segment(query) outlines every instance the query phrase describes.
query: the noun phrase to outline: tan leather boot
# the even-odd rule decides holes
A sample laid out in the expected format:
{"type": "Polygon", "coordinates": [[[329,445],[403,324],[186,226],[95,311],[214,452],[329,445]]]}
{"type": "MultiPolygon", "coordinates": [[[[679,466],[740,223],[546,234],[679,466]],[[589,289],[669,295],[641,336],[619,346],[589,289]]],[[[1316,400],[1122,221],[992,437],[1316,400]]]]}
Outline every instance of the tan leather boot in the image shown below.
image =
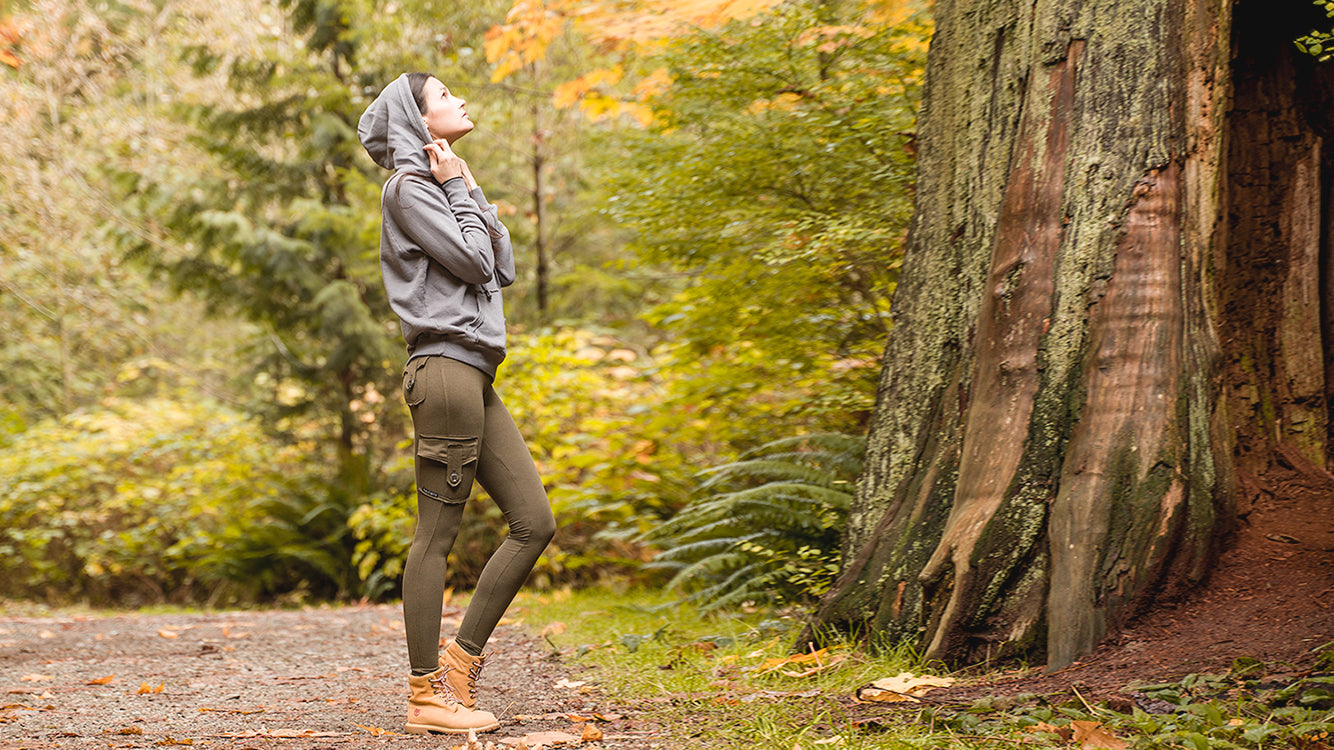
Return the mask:
{"type": "Polygon", "coordinates": [[[445,734],[489,731],[500,727],[496,718],[491,712],[472,710],[462,704],[453,688],[445,677],[446,672],[443,668],[426,675],[410,676],[411,695],[408,708],[408,718],[404,729],[411,734],[445,734]]]}
{"type": "Polygon", "coordinates": [[[444,675],[454,690],[460,702],[469,709],[476,707],[476,685],[489,654],[485,654],[479,657],[473,657],[463,650],[452,638],[439,658],[439,663],[445,671],[444,675]]]}

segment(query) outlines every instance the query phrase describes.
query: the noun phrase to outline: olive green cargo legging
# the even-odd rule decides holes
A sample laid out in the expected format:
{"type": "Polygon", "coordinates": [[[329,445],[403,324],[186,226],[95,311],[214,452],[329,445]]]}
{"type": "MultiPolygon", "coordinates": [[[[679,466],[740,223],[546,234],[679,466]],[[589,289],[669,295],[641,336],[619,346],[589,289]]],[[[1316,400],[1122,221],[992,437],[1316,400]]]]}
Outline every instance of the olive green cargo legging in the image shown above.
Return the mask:
{"type": "Polygon", "coordinates": [[[403,389],[414,422],[418,523],[404,572],[403,605],[410,664],[415,675],[437,670],[447,557],[459,531],[464,507],[475,478],[494,500],[509,524],[508,536],[485,565],[455,640],[471,654],[478,655],[539,557],[556,532],[555,521],[534,462],[516,426],[485,373],[465,363],[440,356],[412,358],[405,371],[403,389]]]}

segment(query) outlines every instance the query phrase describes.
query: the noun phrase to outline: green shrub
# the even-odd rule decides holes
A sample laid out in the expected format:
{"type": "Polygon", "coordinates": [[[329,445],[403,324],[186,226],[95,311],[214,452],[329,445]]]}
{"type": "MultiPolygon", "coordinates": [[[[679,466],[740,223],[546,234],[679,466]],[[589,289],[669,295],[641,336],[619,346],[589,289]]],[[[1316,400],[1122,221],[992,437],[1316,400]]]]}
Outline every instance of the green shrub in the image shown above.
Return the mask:
{"type": "Polygon", "coordinates": [[[767,444],[738,460],[703,473],[699,498],[666,523],[643,536],[646,541],[655,542],[663,549],[647,567],[669,569],[676,573],[668,585],[691,590],[689,598],[708,610],[748,602],[805,602],[824,592],[837,572],[839,534],[851,500],[854,483],[861,470],[865,441],[862,437],[831,433],[788,438],[767,444]]]}
{"type": "Polygon", "coordinates": [[[17,435],[0,457],[0,594],[11,597],[41,597],[54,602],[85,600],[101,603],[190,600],[229,589],[237,596],[262,596],[309,584],[325,568],[302,529],[320,485],[316,471],[324,462],[311,459],[312,445],[284,446],[271,442],[253,421],[229,409],[204,400],[159,399],[128,401],[111,399],[100,408],[41,423],[17,435]]]}

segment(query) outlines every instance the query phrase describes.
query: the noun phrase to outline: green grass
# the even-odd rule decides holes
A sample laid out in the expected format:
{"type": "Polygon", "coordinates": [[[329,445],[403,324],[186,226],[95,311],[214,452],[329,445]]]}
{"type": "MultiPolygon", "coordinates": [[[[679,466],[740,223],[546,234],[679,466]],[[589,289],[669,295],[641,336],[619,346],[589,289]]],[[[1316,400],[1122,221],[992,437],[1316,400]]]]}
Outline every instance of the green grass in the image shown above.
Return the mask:
{"type": "Polygon", "coordinates": [[[705,615],[678,597],[655,591],[590,589],[581,591],[521,595],[513,611],[531,632],[542,635],[567,664],[590,666],[589,677],[614,705],[635,707],[641,719],[662,727],[677,748],[850,748],[854,749],[997,746],[989,739],[954,738],[947,727],[916,724],[917,710],[854,703],[857,687],[907,671],[924,674],[920,659],[907,648],[880,655],[869,655],[842,643],[830,647],[815,661],[779,663],[788,656],[801,623],[795,616],[769,611],[729,611],[705,615]]]}
{"type": "Polygon", "coordinates": [[[857,688],[901,672],[932,673],[909,648],[872,656],[847,643],[832,645],[816,663],[775,664],[787,657],[801,624],[797,616],[771,611],[730,611],[705,614],[676,597],[658,591],[597,589],[522,594],[511,611],[533,634],[541,634],[565,664],[589,669],[574,676],[594,684],[609,704],[634,709],[636,720],[658,726],[666,737],[660,746],[676,749],[758,748],[782,750],[940,748],[1085,748],[1105,743],[1114,748],[1208,750],[1212,748],[1331,750],[1334,740],[1334,643],[1324,646],[1315,669],[1295,675],[1289,665],[1265,665],[1240,659],[1226,675],[1191,675],[1176,683],[1138,686],[1136,690],[1166,712],[1150,714],[1134,707],[1116,711],[1072,693],[936,705],[866,704],[855,701],[857,688]]]}

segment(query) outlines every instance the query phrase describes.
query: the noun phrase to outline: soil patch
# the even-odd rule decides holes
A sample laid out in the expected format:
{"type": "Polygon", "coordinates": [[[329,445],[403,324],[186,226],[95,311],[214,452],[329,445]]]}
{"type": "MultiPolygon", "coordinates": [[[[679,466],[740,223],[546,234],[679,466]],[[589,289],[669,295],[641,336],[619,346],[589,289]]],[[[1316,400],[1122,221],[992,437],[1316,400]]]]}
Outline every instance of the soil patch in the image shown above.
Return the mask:
{"type": "Polygon", "coordinates": [[[1177,601],[1160,601],[1090,655],[1050,676],[1039,669],[1020,670],[1006,677],[951,690],[949,699],[1032,693],[1047,695],[1079,691],[1083,698],[1116,700],[1128,684],[1174,682],[1191,673],[1226,673],[1235,658],[1257,658],[1279,672],[1300,672],[1310,668],[1320,647],[1334,641],[1334,477],[1292,473],[1280,477],[1270,476],[1253,497],[1229,543],[1202,587],[1177,601]]]}
{"type": "MultiPolygon", "coordinates": [[[[268,748],[298,749],[391,747],[404,750],[455,747],[466,737],[402,735],[407,697],[406,654],[401,607],[388,605],[284,611],[211,613],[191,615],[107,615],[0,618],[0,749],[200,747],[221,749],[268,748]]],[[[496,652],[487,665],[479,691],[479,703],[502,719],[501,729],[478,737],[504,747],[546,731],[580,738],[590,724],[603,734],[602,741],[575,743],[583,748],[653,748],[660,742],[653,727],[640,726],[628,711],[609,705],[569,667],[547,658],[551,649],[514,625],[501,625],[489,646],[496,652]]],[[[445,609],[445,633],[452,633],[462,610],[445,609]]]]}

